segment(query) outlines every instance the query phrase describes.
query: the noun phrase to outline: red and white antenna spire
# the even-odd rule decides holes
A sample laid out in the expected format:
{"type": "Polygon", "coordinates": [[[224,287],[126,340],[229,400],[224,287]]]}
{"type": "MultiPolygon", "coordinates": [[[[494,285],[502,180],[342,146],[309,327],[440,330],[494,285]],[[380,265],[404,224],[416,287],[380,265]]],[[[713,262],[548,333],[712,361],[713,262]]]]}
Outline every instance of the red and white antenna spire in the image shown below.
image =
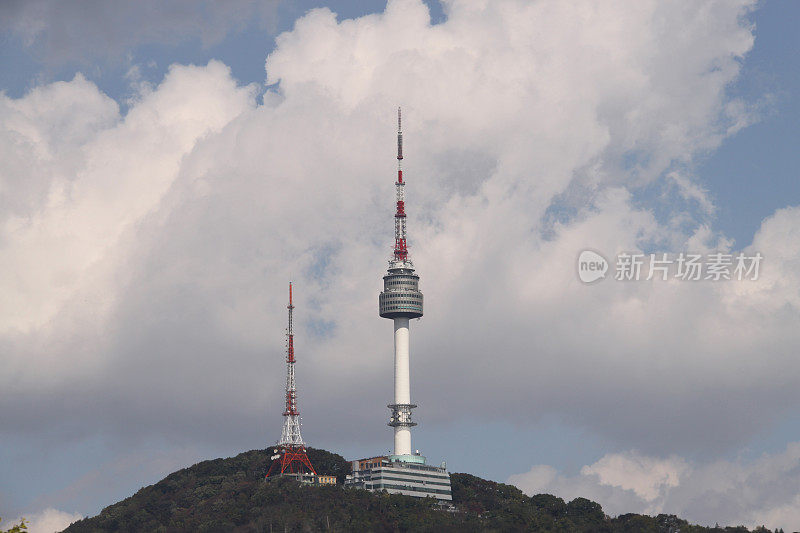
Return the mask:
{"type": "Polygon", "coordinates": [[[276,453],[273,457],[273,462],[268,472],[267,477],[271,475],[274,469],[279,468],[280,472],[274,472],[277,474],[292,473],[299,473],[305,470],[316,474],[306,453],[305,444],[301,436],[300,429],[301,424],[299,411],[297,405],[297,392],[295,378],[295,361],[293,330],[293,313],[294,307],[292,297],[292,285],[290,281],[289,288],[287,342],[286,362],[287,366],[287,373],[285,395],[285,409],[283,414],[285,418],[276,453]]]}
{"type": "Polygon", "coordinates": [[[398,176],[396,184],[396,198],[397,208],[395,216],[395,234],[394,261],[406,262],[408,254],[406,236],[406,216],[404,202],[404,186],[401,163],[403,158],[402,145],[401,110],[398,106],[398,127],[397,146],[398,176]]]}

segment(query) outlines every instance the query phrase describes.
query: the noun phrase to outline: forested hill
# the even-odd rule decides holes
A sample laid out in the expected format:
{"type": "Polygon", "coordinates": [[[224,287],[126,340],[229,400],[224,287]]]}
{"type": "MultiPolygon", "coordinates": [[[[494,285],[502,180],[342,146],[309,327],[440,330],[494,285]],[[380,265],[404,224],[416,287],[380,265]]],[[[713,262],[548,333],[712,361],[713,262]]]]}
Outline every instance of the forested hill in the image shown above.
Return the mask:
{"type": "MultiPolygon", "coordinates": [[[[467,474],[452,474],[452,493],[458,512],[436,510],[430,500],[395,495],[377,494],[335,486],[303,486],[285,478],[266,483],[263,479],[270,455],[264,450],[253,450],[231,458],[205,461],[171,474],[156,484],[143,488],[131,497],[105,508],[98,516],[78,521],[65,530],[70,533],[103,531],[230,532],[336,531],[381,532],[408,531],[453,532],[476,531],[643,532],[683,533],[705,531],[748,532],[746,528],[706,528],[692,525],[671,515],[653,517],[629,514],[613,518],[605,516],[599,504],[580,497],[567,503],[559,498],[544,494],[528,497],[514,486],[489,481],[467,474]]],[[[311,448],[307,452],[318,473],[335,474],[341,481],[350,468],[350,464],[337,454],[311,448]]]]}

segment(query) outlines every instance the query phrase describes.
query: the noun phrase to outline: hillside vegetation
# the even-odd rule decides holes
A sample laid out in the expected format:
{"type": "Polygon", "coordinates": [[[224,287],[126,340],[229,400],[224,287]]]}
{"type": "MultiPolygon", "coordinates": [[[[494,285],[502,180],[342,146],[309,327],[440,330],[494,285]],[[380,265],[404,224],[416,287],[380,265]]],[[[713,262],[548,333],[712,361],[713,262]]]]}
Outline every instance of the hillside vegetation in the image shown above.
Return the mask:
{"type": "MultiPolygon", "coordinates": [[[[469,474],[452,474],[452,490],[456,512],[438,511],[431,500],[348,489],[339,486],[306,486],[285,478],[264,482],[263,477],[269,461],[267,450],[253,450],[231,458],[205,461],[173,473],[158,483],[141,489],[131,497],[103,509],[99,515],[73,523],[66,531],[70,533],[110,531],[175,532],[275,532],[304,531],[413,532],[514,531],[559,532],[635,532],[686,533],[703,531],[748,532],[746,528],[706,528],[692,525],[672,515],[647,516],[628,514],[613,518],[606,516],[599,504],[583,498],[566,502],[557,497],[544,494],[529,497],[513,486],[485,480],[469,474]]],[[[334,474],[341,481],[350,469],[349,463],[340,456],[323,450],[309,448],[309,457],[319,473],[334,474]]]]}

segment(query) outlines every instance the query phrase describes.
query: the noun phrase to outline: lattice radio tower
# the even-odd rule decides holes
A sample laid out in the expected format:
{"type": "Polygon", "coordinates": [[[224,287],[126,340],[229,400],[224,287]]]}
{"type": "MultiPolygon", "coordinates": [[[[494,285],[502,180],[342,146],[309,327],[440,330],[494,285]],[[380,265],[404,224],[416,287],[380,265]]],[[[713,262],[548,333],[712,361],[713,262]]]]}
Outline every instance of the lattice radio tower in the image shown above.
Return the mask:
{"type": "Polygon", "coordinates": [[[295,358],[293,336],[293,316],[292,285],[290,281],[289,288],[288,319],[286,356],[287,370],[285,401],[284,422],[281,434],[267,476],[289,473],[293,474],[310,472],[317,475],[307,455],[305,444],[300,434],[301,421],[299,411],[297,407],[297,392],[295,378],[295,358]]]}

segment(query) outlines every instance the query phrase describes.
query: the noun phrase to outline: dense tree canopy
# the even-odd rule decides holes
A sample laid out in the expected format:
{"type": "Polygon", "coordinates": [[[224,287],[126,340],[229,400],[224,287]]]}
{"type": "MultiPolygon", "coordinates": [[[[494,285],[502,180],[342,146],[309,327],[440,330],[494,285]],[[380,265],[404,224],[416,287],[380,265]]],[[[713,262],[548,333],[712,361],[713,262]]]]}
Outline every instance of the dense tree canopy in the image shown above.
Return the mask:
{"type": "MultiPolygon", "coordinates": [[[[81,520],[71,525],[66,531],[70,533],[108,531],[215,531],[248,532],[313,531],[369,531],[382,532],[429,531],[444,532],[479,531],[490,532],[513,531],[570,532],[646,532],[661,533],[713,531],[733,533],[748,532],[746,528],[709,528],[694,526],[672,515],[647,516],[628,514],[613,518],[605,516],[599,504],[582,497],[568,502],[546,493],[528,497],[514,486],[485,480],[469,474],[451,474],[454,511],[439,510],[433,500],[347,489],[340,486],[304,486],[287,478],[264,481],[271,450],[253,450],[231,458],[205,461],[171,474],[156,484],[143,488],[131,497],[105,508],[98,516],[81,520]]],[[[349,472],[350,464],[339,455],[312,448],[307,452],[318,473],[336,475],[339,480],[349,472]]]]}

